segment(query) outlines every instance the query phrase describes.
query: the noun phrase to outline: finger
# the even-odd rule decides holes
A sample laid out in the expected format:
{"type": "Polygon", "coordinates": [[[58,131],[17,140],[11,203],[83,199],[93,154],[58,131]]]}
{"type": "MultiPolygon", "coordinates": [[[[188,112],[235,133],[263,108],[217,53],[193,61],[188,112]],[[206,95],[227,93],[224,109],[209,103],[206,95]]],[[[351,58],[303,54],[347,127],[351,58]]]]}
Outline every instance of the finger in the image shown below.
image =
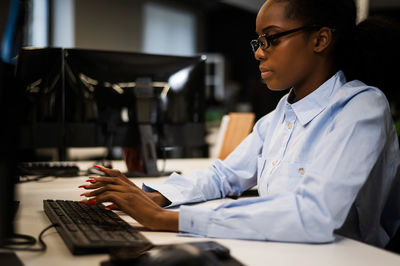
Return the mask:
{"type": "Polygon", "coordinates": [[[110,202],[113,204],[114,204],[119,207],[122,200],[122,199],[123,198],[118,196],[123,193],[119,192],[112,191],[114,192],[106,191],[96,196],[87,199],[88,203],[88,205],[92,202],[94,201],[93,205],[94,204],[100,204],[106,202],[110,202]]]}
{"type": "Polygon", "coordinates": [[[104,186],[96,190],[95,190],[81,194],[81,196],[92,197],[97,196],[104,193],[108,191],[113,192],[127,192],[128,189],[124,186],[107,184],[107,185],[104,186]]]}
{"type": "MultiPolygon", "coordinates": [[[[105,185],[110,183],[113,184],[118,184],[115,179],[116,178],[111,178],[100,180],[99,181],[99,177],[95,177],[97,178],[85,180],[90,183],[88,184],[83,184],[77,187],[79,188],[90,189],[94,189],[99,188],[105,185]]],[[[122,186],[124,184],[123,182],[119,182],[122,186]]]]}
{"type": "Polygon", "coordinates": [[[97,204],[97,202],[95,198],[87,198],[89,199],[85,199],[78,201],[81,203],[85,204],[89,206],[96,204],[97,204]]]}
{"type": "Polygon", "coordinates": [[[87,182],[94,182],[97,180],[95,179],[102,176],[89,176],[86,181],[87,182]]]}
{"type": "Polygon", "coordinates": [[[105,184],[120,184],[122,185],[126,183],[124,182],[120,178],[110,177],[92,177],[92,179],[90,179],[86,180],[92,184],[96,184],[98,183],[105,184]]]}
{"type": "Polygon", "coordinates": [[[116,169],[111,169],[100,166],[94,166],[96,167],[105,173],[109,176],[116,178],[118,178],[125,182],[125,183],[129,184],[133,184],[129,179],[118,170],[116,169]]]}
{"type": "Polygon", "coordinates": [[[78,188],[89,189],[94,189],[99,188],[105,185],[102,183],[96,182],[98,183],[92,184],[83,184],[79,186],[78,187],[78,188]]]}
{"type": "Polygon", "coordinates": [[[118,170],[116,169],[111,169],[101,166],[95,165],[93,166],[97,168],[108,175],[113,177],[117,177],[121,179],[126,183],[130,184],[134,184],[129,179],[118,170]]]}
{"type": "Polygon", "coordinates": [[[92,198],[88,199],[84,199],[80,201],[79,202],[83,204],[85,204],[89,206],[93,205],[97,203],[95,198],[92,198]]]}
{"type": "Polygon", "coordinates": [[[78,188],[82,188],[88,190],[99,189],[103,189],[101,190],[95,190],[98,192],[89,193],[89,192],[81,194],[81,196],[87,196],[85,197],[96,195],[99,193],[109,190],[112,190],[124,192],[132,191],[130,192],[142,190],[134,184],[129,185],[122,181],[117,178],[103,177],[96,177],[96,182],[91,182],[91,184],[85,184],[78,186],[78,188]]]}
{"type": "Polygon", "coordinates": [[[88,199],[84,199],[78,202],[85,204],[88,204],[88,199]]]}
{"type": "Polygon", "coordinates": [[[110,176],[116,177],[120,176],[124,176],[123,175],[119,170],[107,168],[102,166],[95,165],[93,166],[97,168],[101,171],[105,173],[110,176]]]}
{"type": "MultiPolygon", "coordinates": [[[[96,183],[97,182],[110,183],[123,185],[123,184],[125,185],[137,187],[137,186],[123,175],[121,173],[121,176],[115,177],[97,177],[94,179],[96,183]]],[[[116,171],[118,171],[117,169],[116,171]]]]}
{"type": "Polygon", "coordinates": [[[105,209],[110,210],[120,210],[118,206],[117,205],[112,203],[112,204],[105,206],[105,209]]]}

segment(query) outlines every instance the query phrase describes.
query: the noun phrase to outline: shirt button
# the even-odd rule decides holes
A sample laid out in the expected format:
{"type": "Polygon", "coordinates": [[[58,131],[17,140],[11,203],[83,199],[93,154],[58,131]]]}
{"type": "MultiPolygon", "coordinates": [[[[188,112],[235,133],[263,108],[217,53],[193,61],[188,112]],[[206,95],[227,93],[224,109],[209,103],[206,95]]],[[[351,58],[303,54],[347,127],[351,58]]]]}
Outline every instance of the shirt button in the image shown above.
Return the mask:
{"type": "Polygon", "coordinates": [[[275,166],[277,162],[275,161],[273,161],[272,164],[272,166],[275,166]]]}
{"type": "Polygon", "coordinates": [[[289,122],[287,126],[289,128],[287,129],[292,129],[293,125],[293,124],[289,122]]]}
{"type": "Polygon", "coordinates": [[[305,171],[304,172],[304,168],[299,168],[298,171],[301,175],[303,175],[305,171]]]}

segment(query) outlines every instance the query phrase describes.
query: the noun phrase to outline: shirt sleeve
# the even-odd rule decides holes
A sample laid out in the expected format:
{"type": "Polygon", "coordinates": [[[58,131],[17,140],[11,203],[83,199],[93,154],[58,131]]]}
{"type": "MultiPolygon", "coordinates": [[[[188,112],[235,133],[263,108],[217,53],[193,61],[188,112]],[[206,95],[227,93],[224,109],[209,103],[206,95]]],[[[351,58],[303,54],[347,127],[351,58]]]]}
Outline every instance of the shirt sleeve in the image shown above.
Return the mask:
{"type": "Polygon", "coordinates": [[[179,230],[209,237],[300,242],[310,242],[317,243],[334,241],[334,230],[342,225],[353,202],[358,192],[375,167],[377,162],[389,145],[393,145],[394,131],[387,102],[384,97],[377,92],[372,91],[373,98],[370,93],[362,93],[344,105],[340,113],[330,122],[329,129],[324,137],[326,141],[320,143],[318,156],[305,171],[304,176],[293,191],[287,191],[257,198],[242,199],[213,208],[205,206],[181,206],[179,216],[179,230]],[[392,136],[392,141],[388,141],[388,136],[392,136]]]}
{"type": "Polygon", "coordinates": [[[171,175],[164,184],[154,185],[143,184],[143,190],[149,192],[158,191],[172,203],[169,207],[189,203],[200,202],[230,196],[238,196],[244,191],[256,185],[257,179],[257,161],[253,158],[257,158],[261,151],[265,135],[265,129],[268,125],[269,114],[258,121],[255,125],[252,132],[224,161],[219,160],[215,160],[211,166],[204,170],[196,170],[186,176],[182,176],[176,173],[171,175]]]}

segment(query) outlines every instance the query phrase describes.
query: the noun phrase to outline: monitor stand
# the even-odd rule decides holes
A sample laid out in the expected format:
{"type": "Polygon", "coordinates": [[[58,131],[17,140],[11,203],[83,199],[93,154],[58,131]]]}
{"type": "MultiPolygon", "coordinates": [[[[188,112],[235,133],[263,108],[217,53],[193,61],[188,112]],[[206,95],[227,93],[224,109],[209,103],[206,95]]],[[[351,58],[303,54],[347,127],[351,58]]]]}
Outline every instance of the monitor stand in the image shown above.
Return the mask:
{"type": "Polygon", "coordinates": [[[140,146],[140,158],[138,158],[141,164],[138,168],[142,170],[138,172],[128,172],[124,174],[129,177],[156,177],[169,175],[171,173],[163,173],[157,170],[157,158],[152,126],[152,117],[154,110],[154,87],[151,78],[148,77],[136,78],[136,84],[133,91],[136,98],[136,119],[139,136],[140,146]]]}
{"type": "Polygon", "coordinates": [[[173,173],[171,172],[160,172],[157,167],[157,158],[155,145],[153,137],[152,125],[148,124],[139,124],[138,129],[140,141],[140,151],[142,163],[143,172],[135,171],[123,173],[128,177],[154,177],[167,176],[173,173]]]}

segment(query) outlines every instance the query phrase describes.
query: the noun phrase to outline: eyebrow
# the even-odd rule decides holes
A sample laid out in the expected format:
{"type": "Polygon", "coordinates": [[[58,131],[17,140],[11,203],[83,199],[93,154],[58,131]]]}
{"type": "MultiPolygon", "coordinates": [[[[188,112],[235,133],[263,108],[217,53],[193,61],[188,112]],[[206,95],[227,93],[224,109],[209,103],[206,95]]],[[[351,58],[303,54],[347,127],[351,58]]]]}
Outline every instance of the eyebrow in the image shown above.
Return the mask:
{"type": "Polygon", "coordinates": [[[264,33],[272,29],[279,28],[281,28],[279,26],[271,25],[272,26],[268,26],[264,28],[263,28],[261,32],[264,33]]]}

